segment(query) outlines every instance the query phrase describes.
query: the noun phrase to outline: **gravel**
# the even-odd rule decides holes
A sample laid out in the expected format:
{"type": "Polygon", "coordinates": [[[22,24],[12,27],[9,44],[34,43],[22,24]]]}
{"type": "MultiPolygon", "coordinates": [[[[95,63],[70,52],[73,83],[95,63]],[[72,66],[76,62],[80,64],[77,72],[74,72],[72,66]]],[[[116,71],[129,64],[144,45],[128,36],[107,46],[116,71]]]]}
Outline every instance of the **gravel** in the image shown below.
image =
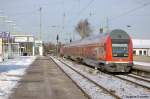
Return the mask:
{"type": "Polygon", "coordinates": [[[81,73],[88,77],[89,78],[95,81],[96,82],[97,82],[101,85],[107,89],[112,91],[117,95],[123,98],[134,97],[149,97],[150,99],[150,90],[144,88],[140,86],[134,84],[130,82],[117,78],[111,75],[106,74],[101,72],[96,74],[93,74],[90,72],[94,70],[92,70],[88,67],[86,67],[83,65],[74,64],[74,63],[67,60],[65,60],[65,64],[66,63],[73,68],[77,70],[81,73]]]}
{"type": "Polygon", "coordinates": [[[83,91],[88,94],[92,99],[114,99],[114,97],[109,94],[95,85],[95,84],[92,83],[88,80],[84,78],[79,74],[74,71],[59,61],[53,57],[50,57],[70,76],[71,77],[73,81],[75,81],[78,86],[81,86],[79,87],[83,89],[81,90],[85,90],[83,91]]]}

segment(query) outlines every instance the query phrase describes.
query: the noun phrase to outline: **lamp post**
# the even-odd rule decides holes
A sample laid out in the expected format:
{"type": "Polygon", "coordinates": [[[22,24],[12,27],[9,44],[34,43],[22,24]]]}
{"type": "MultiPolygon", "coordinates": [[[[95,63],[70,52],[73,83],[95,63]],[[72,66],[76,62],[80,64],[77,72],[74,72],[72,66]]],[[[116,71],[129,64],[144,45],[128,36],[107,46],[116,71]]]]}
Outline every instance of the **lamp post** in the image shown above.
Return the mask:
{"type": "Polygon", "coordinates": [[[4,22],[8,23],[8,28],[9,26],[8,32],[9,30],[8,43],[8,59],[11,58],[12,54],[11,56],[11,45],[10,40],[11,28],[11,24],[14,22],[12,21],[7,20],[4,22]]]}
{"type": "Polygon", "coordinates": [[[2,27],[1,29],[4,29],[1,31],[6,31],[5,23],[7,16],[0,16],[0,19],[3,19],[1,21],[2,25],[1,23],[2,27]]]}
{"type": "MultiPolygon", "coordinates": [[[[0,17],[1,21],[1,28],[2,26],[1,31],[6,31],[7,29],[6,28],[5,21],[7,18],[7,16],[4,16],[2,11],[1,13],[0,11],[1,15],[0,17]]],[[[4,60],[6,54],[5,53],[5,44],[3,36],[2,39],[2,56],[4,60]]]]}
{"type": "Polygon", "coordinates": [[[58,57],[58,46],[59,40],[59,36],[58,33],[56,38],[57,42],[56,50],[56,54],[58,57]]]}
{"type": "Polygon", "coordinates": [[[41,6],[39,10],[40,14],[40,28],[39,39],[42,40],[42,8],[41,6]]]}
{"type": "Polygon", "coordinates": [[[17,25],[15,24],[10,24],[12,27],[12,34],[15,34],[15,29],[17,25]]]}
{"type": "MultiPolygon", "coordinates": [[[[8,51],[8,57],[7,55],[8,58],[12,57],[11,46],[10,38],[10,34],[15,33],[16,29],[18,28],[16,24],[14,24],[14,20],[15,22],[14,18],[13,20],[9,20],[9,17],[4,15],[2,11],[0,9],[0,19],[3,19],[1,21],[2,25],[1,23],[2,27],[3,30],[1,31],[8,31],[7,42],[8,48],[7,53],[8,51]]],[[[5,56],[5,45],[4,47],[5,44],[2,40],[2,42],[3,50],[2,48],[3,52],[3,56],[5,56]]]]}
{"type": "MultiPolygon", "coordinates": [[[[57,40],[56,47],[56,56],[58,56],[59,46],[59,35],[57,33],[56,38],[56,42],[57,40]]],[[[55,28],[60,28],[62,27],[57,25],[53,25],[48,27],[55,28]]]]}

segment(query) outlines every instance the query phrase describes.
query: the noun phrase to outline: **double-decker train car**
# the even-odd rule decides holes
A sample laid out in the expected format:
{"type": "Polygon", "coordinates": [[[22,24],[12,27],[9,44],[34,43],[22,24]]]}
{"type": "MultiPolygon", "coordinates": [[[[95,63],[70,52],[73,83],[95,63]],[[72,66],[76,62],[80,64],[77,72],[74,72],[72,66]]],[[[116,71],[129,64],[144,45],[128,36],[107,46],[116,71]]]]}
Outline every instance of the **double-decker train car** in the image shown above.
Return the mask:
{"type": "Polygon", "coordinates": [[[133,52],[132,54],[133,49],[132,45],[132,41],[129,35],[124,31],[119,29],[115,29],[107,33],[102,33],[95,36],[89,37],[82,40],[73,42],[65,45],[60,49],[60,54],[63,56],[78,60],[79,61],[81,61],[87,64],[106,71],[111,72],[128,72],[132,69],[133,63],[133,52]]]}

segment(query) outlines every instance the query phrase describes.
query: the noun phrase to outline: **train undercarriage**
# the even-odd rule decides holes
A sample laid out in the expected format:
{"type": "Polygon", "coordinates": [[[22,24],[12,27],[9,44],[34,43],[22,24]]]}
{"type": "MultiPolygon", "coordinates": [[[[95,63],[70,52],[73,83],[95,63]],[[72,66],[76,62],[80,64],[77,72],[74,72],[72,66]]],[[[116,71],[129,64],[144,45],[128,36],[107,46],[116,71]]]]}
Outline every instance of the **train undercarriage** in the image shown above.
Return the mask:
{"type": "Polygon", "coordinates": [[[132,69],[133,64],[129,63],[121,63],[117,62],[119,63],[111,62],[107,63],[106,61],[98,61],[86,58],[80,57],[69,56],[65,57],[68,58],[80,63],[83,63],[98,69],[102,70],[103,71],[110,72],[114,73],[112,72],[117,73],[117,72],[120,73],[118,72],[123,73],[129,73],[132,69]]]}

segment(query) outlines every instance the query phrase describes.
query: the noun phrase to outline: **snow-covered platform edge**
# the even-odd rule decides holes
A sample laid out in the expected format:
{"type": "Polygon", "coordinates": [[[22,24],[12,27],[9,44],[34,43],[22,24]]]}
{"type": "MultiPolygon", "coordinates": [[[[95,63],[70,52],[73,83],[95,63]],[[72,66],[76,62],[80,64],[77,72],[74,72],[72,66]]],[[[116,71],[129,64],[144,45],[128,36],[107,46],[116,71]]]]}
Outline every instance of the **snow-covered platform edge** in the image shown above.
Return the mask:
{"type": "Polygon", "coordinates": [[[10,70],[2,72],[1,70],[0,74],[0,99],[8,99],[12,92],[13,92],[13,88],[16,88],[18,85],[19,84],[18,81],[20,81],[22,77],[26,72],[26,69],[34,62],[37,57],[35,56],[29,56],[25,57],[16,57],[18,58],[8,60],[2,63],[0,63],[0,67],[3,67],[1,66],[5,67],[9,66],[9,68],[10,70]],[[17,69],[13,69],[11,70],[10,68],[15,66],[16,66],[20,67],[19,66],[21,67],[17,69]]]}
{"type": "Polygon", "coordinates": [[[150,63],[146,62],[144,62],[134,61],[135,66],[136,65],[147,66],[149,66],[150,68],[150,63]]]}

